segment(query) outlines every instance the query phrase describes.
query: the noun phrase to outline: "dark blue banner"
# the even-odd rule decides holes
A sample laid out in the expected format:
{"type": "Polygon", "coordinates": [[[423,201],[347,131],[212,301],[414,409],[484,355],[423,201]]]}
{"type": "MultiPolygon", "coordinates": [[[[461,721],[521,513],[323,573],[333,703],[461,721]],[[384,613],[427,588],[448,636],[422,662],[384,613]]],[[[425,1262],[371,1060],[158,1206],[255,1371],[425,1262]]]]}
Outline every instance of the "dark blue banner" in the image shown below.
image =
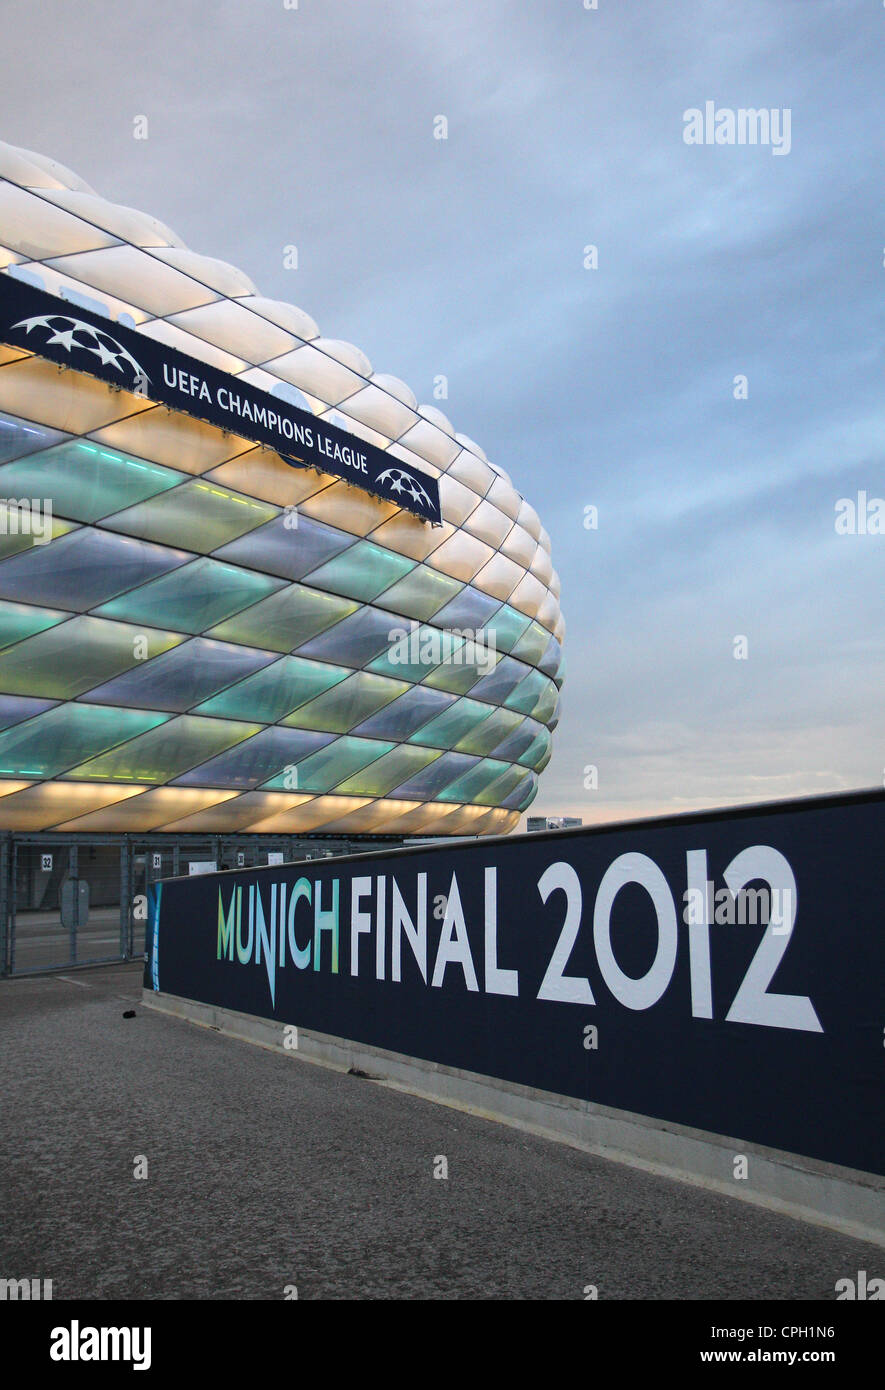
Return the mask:
{"type": "Polygon", "coordinates": [[[36,354],[65,367],[77,370],[275,450],[293,467],[312,466],[342,478],[434,523],[441,520],[437,479],[301,408],[108,318],[43,291],[7,274],[0,274],[0,341],[36,354]]]}
{"type": "Polygon", "coordinates": [[[885,1173],[882,1116],[885,1009],[885,855],[885,795],[863,794],[494,841],[435,846],[165,881],[150,904],[145,987],[513,1082],[879,1174],[885,1173]]]}

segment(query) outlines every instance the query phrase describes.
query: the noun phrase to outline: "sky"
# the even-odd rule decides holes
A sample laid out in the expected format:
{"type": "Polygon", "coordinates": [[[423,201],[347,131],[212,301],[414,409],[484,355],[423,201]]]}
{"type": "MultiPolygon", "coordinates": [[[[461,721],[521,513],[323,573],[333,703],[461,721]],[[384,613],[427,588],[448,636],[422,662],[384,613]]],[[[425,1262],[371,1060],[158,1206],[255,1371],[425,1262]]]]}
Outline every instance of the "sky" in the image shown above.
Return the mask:
{"type": "Polygon", "coordinates": [[[885,781],[885,731],[882,717],[885,535],[846,533],[840,499],[885,498],[883,364],[885,73],[885,5],[870,0],[597,0],[362,0],[153,0],[149,7],[110,0],[3,0],[3,139],[64,162],[105,197],[160,217],[196,251],[240,266],[266,295],[300,304],[328,337],[351,341],[477,441],[539,511],[562,583],[567,674],[553,754],[530,815],[579,815],[586,823],[877,785],[885,781]],[[712,103],[724,138],[730,110],[771,110],[789,142],[686,144],[686,113],[712,103]],[[448,398],[433,397],[438,377],[448,378],[448,398]]]}

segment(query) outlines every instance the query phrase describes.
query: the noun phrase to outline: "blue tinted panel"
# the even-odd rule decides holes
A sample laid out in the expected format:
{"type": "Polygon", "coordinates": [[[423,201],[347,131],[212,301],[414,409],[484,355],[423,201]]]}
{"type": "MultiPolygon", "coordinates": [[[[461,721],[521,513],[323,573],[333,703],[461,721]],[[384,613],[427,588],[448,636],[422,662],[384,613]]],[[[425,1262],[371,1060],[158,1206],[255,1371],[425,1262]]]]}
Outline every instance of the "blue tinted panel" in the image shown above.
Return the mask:
{"type": "MultiPolygon", "coordinates": [[[[183,712],[227,686],[244,678],[276,659],[272,654],[201,638],[196,638],[134,668],[90,692],[90,702],[183,712]]],[[[246,717],[255,714],[246,710],[246,717]]]]}
{"type": "Polygon", "coordinates": [[[354,543],[355,537],[301,515],[297,516],[297,527],[291,526],[291,516],[284,515],[216,551],[217,558],[241,565],[263,570],[295,580],[301,578],[354,543]]]}
{"type": "MultiPolygon", "coordinates": [[[[0,563],[0,596],[39,605],[56,606],[82,612],[120,593],[167,573],[190,558],[186,553],[84,527],[59,538],[48,545],[37,545],[0,563]]],[[[156,620],[156,610],[145,614],[145,620],[156,620]]]]}
{"type": "Polygon", "coordinates": [[[0,728],[5,729],[34,716],[52,707],[57,702],[50,700],[4,695],[0,695],[0,728]]]}
{"type": "Polygon", "coordinates": [[[516,729],[497,746],[492,751],[495,757],[512,762],[517,761],[533,743],[539,731],[539,725],[530,719],[525,719],[523,723],[516,729]]]}
{"type": "Polygon", "coordinates": [[[494,671],[483,677],[471,688],[471,696],[495,703],[502,703],[525,676],[529,675],[529,668],[510,657],[503,656],[494,671]]]}
{"type": "Polygon", "coordinates": [[[207,785],[230,788],[252,789],[278,775],[278,789],[298,790],[297,786],[287,786],[285,769],[291,767],[306,755],[330,742],[334,736],[327,734],[301,731],[282,727],[275,727],[266,729],[178,778],[178,785],[207,785]]]}
{"type": "MultiPolygon", "coordinates": [[[[376,760],[391,749],[391,743],[346,737],[336,739],[326,747],[306,758],[295,770],[295,775],[289,779],[299,791],[322,793],[329,791],[346,777],[376,760]]],[[[278,788],[281,778],[267,784],[268,788],[278,788]]]]}
{"type": "Polygon", "coordinates": [[[435,615],[434,622],[435,626],[458,629],[469,628],[475,632],[486,625],[489,618],[501,608],[501,601],[486,594],[471,586],[466,586],[462,592],[435,615]]]}
{"type": "Polygon", "coordinates": [[[529,800],[533,797],[536,784],[536,779],[533,773],[527,773],[509,794],[497,803],[505,809],[522,810],[529,800]]]}
{"type": "Polygon", "coordinates": [[[400,785],[390,794],[395,798],[424,800],[438,796],[443,788],[479,763],[478,758],[450,752],[445,752],[424,770],[400,785]]]}
{"type": "Polygon", "coordinates": [[[405,740],[420,727],[454,703],[456,696],[424,687],[415,687],[385,708],[372,716],[354,730],[358,734],[383,738],[390,737],[400,741],[405,740]]]}
{"type": "Polygon", "coordinates": [[[550,736],[546,729],[541,729],[537,736],[525,751],[517,760],[527,767],[537,769],[539,764],[548,752],[551,742],[550,736]]]}
{"type": "Polygon", "coordinates": [[[556,638],[551,636],[543,655],[538,662],[539,669],[552,678],[556,676],[562,660],[562,647],[556,638]]]}
{"type": "Polygon", "coordinates": [[[359,611],[298,649],[300,655],[361,668],[388,646],[389,633],[397,624],[390,614],[368,607],[359,611]]]}
{"type": "Polygon", "coordinates": [[[66,438],[64,434],[46,427],[5,414],[0,414],[0,463],[4,463],[56,444],[66,438]]]}
{"type": "Polygon", "coordinates": [[[449,785],[441,795],[442,800],[469,803],[474,802],[500,777],[509,770],[506,764],[489,759],[485,759],[476,766],[458,778],[456,782],[449,785]]]}

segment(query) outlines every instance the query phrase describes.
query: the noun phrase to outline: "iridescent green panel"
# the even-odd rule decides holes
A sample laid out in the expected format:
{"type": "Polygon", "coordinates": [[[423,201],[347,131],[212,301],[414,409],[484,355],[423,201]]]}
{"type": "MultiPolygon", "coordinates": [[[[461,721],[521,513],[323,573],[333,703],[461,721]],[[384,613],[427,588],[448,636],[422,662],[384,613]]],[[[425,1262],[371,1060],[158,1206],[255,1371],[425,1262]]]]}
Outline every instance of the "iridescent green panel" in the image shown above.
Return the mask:
{"type": "Polygon", "coordinates": [[[46,544],[76,529],[75,525],[56,516],[45,515],[42,510],[43,500],[41,495],[35,499],[38,504],[36,509],[29,498],[0,498],[0,560],[28,549],[37,544],[46,544]],[[16,506],[14,502],[26,502],[26,507],[16,506]]]}
{"type": "Polygon", "coordinates": [[[408,689],[407,684],[364,672],[353,675],[324,694],[302,706],[281,722],[294,727],[338,733],[345,733],[408,689]]]}
{"type": "Polygon", "coordinates": [[[0,648],[8,646],[49,628],[70,617],[69,613],[58,610],[41,608],[0,600],[0,648]]]}
{"type": "Polygon", "coordinates": [[[398,622],[392,620],[387,649],[369,664],[368,669],[374,672],[409,681],[416,684],[420,683],[444,660],[453,660],[464,643],[462,638],[453,638],[450,634],[426,625],[398,622]]]}
{"type": "Polygon", "coordinates": [[[440,792],[438,800],[482,804],[478,799],[502,774],[509,770],[509,765],[492,759],[485,759],[440,792]]]}
{"type": "MultiPolygon", "coordinates": [[[[184,715],[171,720],[166,724],[98,757],[82,763],[66,775],[73,778],[88,780],[109,780],[153,784],[163,783],[260,731],[261,725],[184,715]]],[[[115,710],[114,714],[120,715],[129,711],[115,710]]]]}
{"type": "Polygon", "coordinates": [[[537,770],[540,762],[551,746],[551,739],[547,729],[542,729],[532,743],[518,759],[522,765],[537,770]]]}
{"type": "Polygon", "coordinates": [[[133,536],[203,553],[208,553],[271,520],[279,513],[280,509],[223,488],[208,480],[191,480],[168,493],[121,512],[105,521],[104,527],[133,536]]]}
{"type": "Polygon", "coordinates": [[[468,733],[455,745],[457,751],[484,756],[492,752],[502,740],[515,730],[523,722],[524,716],[504,709],[498,709],[491,713],[490,717],[476,728],[468,733]]]}
{"type": "Polygon", "coordinates": [[[464,694],[472,688],[480,678],[490,673],[502,658],[500,654],[488,648],[478,648],[474,642],[465,642],[455,651],[450,659],[439,666],[426,677],[423,683],[431,687],[457,694],[464,694]]]}
{"type": "Polygon", "coordinates": [[[214,627],[208,635],[229,641],[245,643],[280,652],[287,653],[358,610],[359,604],[294,584],[286,586],[254,606],[214,627]]]}
{"type": "Polygon", "coordinates": [[[363,770],[333,788],[337,793],[351,795],[386,796],[389,792],[442,755],[435,749],[402,746],[394,749],[363,770]]]}
{"type": "Polygon", "coordinates": [[[554,683],[548,680],[540,699],[532,712],[534,717],[541,723],[551,723],[556,712],[558,718],[558,708],[561,702],[558,690],[554,683]]]}
{"type": "Polygon", "coordinates": [[[376,600],[378,606],[412,618],[427,621],[446,604],[452,600],[464,587],[462,583],[421,563],[410,573],[382,593],[376,600]]]}
{"type": "Polygon", "coordinates": [[[33,496],[52,499],[53,512],[80,522],[92,522],[174,487],[187,478],[187,474],[117,452],[87,440],[72,440],[0,468],[0,494],[6,497],[33,496]]]}
{"type": "MultiPolygon", "coordinates": [[[[95,611],[104,616],[145,623],[155,621],[158,616],[177,630],[196,634],[268,596],[281,587],[284,581],[201,557],[170,574],[148,583],[103,605],[95,611]]],[[[250,645],[262,647],[266,645],[255,633],[242,639],[250,645]]],[[[224,637],[217,629],[209,635],[224,637]]]]}
{"type": "Polygon", "coordinates": [[[476,803],[482,805],[499,805],[516,787],[525,776],[525,770],[518,766],[511,766],[473,798],[476,803]]]}
{"type": "Polygon", "coordinates": [[[492,706],[468,699],[461,699],[412,735],[408,742],[448,749],[460,741],[468,731],[473,730],[492,714],[492,706]]]}
{"type": "Polygon", "coordinates": [[[132,739],[164,723],[169,716],[154,712],[93,706],[83,703],[72,703],[56,707],[0,734],[0,776],[35,777],[39,778],[54,777],[76,763],[100,753],[125,740],[132,739]]]}
{"type": "Polygon", "coordinates": [[[230,718],[244,718],[250,716],[268,724],[275,723],[298,706],[322,693],[352,674],[348,669],[330,666],[294,657],[285,657],[197,706],[193,713],[230,718]]]}
{"type": "Polygon", "coordinates": [[[179,643],[182,636],[171,632],[110,622],[87,616],[78,616],[9,648],[0,655],[0,690],[9,693],[72,699],[135,665],[138,661],[159,655],[179,643]]]}
{"type": "MultiPolygon", "coordinates": [[[[339,738],[296,764],[296,784],[299,792],[325,793],[329,791],[345,778],[385,754],[394,746],[390,743],[356,738],[339,738]]],[[[285,785],[285,774],[279,774],[264,785],[264,789],[283,789],[285,785]]]]}
{"type": "Polygon", "coordinates": [[[505,701],[506,706],[520,711],[525,714],[531,714],[542,723],[545,717],[538,712],[539,703],[546,695],[545,704],[549,703],[549,712],[552,713],[555,703],[557,693],[556,688],[550,680],[537,671],[532,671],[512,692],[505,701]]]}
{"type": "Polygon", "coordinates": [[[369,603],[381,592],[414,568],[415,561],[366,541],[362,540],[305,577],[307,583],[369,603]]]}
{"type": "Polygon", "coordinates": [[[552,741],[546,751],[534,766],[533,770],[538,774],[542,772],[549,762],[552,755],[552,741]]]}
{"type": "Polygon", "coordinates": [[[538,623],[533,621],[513,649],[513,655],[528,664],[535,665],[540,661],[548,647],[551,634],[538,623]]]}
{"type": "Polygon", "coordinates": [[[495,643],[498,649],[505,652],[511,652],[518,641],[528,627],[531,621],[527,615],[521,613],[505,604],[486,624],[487,629],[494,633],[495,643]]]}

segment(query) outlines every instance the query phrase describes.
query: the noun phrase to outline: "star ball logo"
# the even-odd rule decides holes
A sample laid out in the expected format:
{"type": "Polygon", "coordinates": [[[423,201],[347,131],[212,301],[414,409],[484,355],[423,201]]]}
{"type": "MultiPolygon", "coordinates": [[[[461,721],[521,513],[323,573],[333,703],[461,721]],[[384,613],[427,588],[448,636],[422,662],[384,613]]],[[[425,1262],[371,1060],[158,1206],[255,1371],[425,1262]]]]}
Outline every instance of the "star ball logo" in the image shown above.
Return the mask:
{"type": "Polygon", "coordinates": [[[102,366],[110,366],[125,378],[128,370],[135,385],[144,385],[150,382],[148,375],[127,349],[108,333],[74,317],[58,314],[35,315],[11,326],[24,329],[28,335],[34,330],[44,329],[50,335],[44,339],[44,346],[58,346],[70,353],[75,349],[96,356],[102,366]]]}
{"type": "Polygon", "coordinates": [[[404,468],[396,468],[390,467],[378,474],[376,481],[380,483],[388,483],[391,492],[396,494],[405,493],[417,503],[422,503],[428,507],[432,506],[429,496],[414,476],[404,468]]]}

